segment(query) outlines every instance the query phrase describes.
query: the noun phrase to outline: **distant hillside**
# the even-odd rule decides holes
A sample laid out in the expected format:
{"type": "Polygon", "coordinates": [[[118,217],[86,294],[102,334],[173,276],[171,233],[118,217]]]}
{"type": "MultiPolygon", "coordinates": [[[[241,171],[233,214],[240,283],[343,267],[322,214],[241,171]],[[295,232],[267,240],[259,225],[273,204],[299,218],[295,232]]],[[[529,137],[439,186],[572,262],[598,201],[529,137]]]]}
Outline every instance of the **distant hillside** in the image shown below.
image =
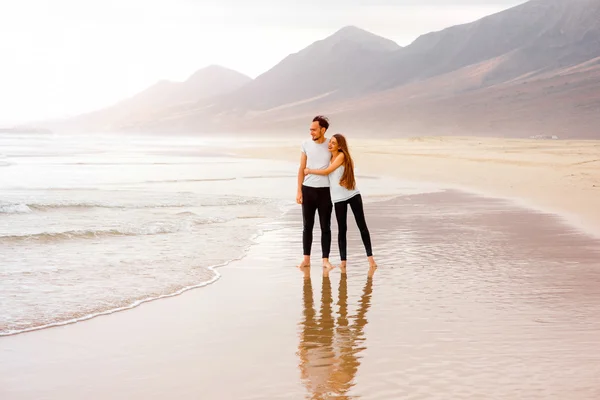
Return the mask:
{"type": "Polygon", "coordinates": [[[156,114],[174,107],[195,103],[201,100],[231,92],[249,83],[252,79],[240,73],[220,66],[212,65],[196,72],[183,82],[160,81],[143,91],[110,107],[97,111],[79,116],[68,121],[66,125],[73,130],[91,130],[96,131],[121,130],[125,129],[138,121],[144,121],[156,114]]]}
{"type": "Polygon", "coordinates": [[[533,0],[524,4],[468,24],[453,27],[437,32],[424,35],[395,55],[394,61],[388,64],[380,77],[373,82],[379,89],[386,89],[410,82],[423,80],[487,61],[494,61],[487,64],[488,69],[480,84],[487,86],[528,75],[534,75],[584,62],[600,55],[600,0],[533,0]]]}

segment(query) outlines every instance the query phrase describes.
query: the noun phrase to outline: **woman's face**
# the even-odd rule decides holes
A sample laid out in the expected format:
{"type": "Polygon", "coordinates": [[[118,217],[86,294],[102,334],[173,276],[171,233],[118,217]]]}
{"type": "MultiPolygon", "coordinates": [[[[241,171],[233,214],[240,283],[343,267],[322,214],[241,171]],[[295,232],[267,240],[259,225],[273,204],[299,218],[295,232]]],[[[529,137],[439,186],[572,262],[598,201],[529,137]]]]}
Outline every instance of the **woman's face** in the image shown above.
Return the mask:
{"type": "Polygon", "coordinates": [[[335,137],[332,137],[329,142],[328,148],[330,152],[338,151],[339,150],[339,146],[335,137]]]}

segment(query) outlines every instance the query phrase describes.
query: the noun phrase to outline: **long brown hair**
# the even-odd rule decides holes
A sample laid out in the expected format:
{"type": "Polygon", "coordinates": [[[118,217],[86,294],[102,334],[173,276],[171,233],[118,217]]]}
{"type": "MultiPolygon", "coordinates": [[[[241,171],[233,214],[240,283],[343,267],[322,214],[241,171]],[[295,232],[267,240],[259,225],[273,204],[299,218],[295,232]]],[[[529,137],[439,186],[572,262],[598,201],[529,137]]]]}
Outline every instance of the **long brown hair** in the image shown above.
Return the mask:
{"type": "Polygon", "coordinates": [[[338,133],[333,135],[337,142],[339,149],[338,151],[342,152],[344,155],[344,160],[343,165],[344,167],[344,171],[340,180],[340,185],[344,187],[349,190],[354,190],[356,185],[354,171],[354,165],[348,146],[346,138],[341,134],[338,133]]]}

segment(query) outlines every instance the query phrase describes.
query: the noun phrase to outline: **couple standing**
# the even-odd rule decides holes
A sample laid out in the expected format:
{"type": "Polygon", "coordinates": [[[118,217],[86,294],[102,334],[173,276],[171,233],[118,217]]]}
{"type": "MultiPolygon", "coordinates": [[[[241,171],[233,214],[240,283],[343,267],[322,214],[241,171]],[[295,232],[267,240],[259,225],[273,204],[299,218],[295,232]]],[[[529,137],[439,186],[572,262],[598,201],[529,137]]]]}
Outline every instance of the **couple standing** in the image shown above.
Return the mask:
{"type": "Polygon", "coordinates": [[[329,256],[331,245],[331,215],[334,207],[338,226],[338,243],[341,262],[340,267],[341,273],[346,273],[347,255],[346,235],[347,231],[347,211],[349,205],[352,210],[364,244],[370,267],[370,275],[374,272],[377,267],[373,257],[370,236],[365,219],[361,194],[356,187],[353,161],[351,157],[345,137],[340,134],[333,135],[330,139],[325,136],[329,126],[329,122],[325,116],[318,116],[313,119],[310,130],[312,140],[308,140],[303,143],[298,178],[298,191],[296,201],[302,205],[303,225],[303,245],[304,257],[302,263],[298,267],[305,272],[305,276],[309,275],[311,250],[312,246],[315,215],[318,211],[321,233],[321,242],[324,276],[334,268],[329,261],[329,256]]]}

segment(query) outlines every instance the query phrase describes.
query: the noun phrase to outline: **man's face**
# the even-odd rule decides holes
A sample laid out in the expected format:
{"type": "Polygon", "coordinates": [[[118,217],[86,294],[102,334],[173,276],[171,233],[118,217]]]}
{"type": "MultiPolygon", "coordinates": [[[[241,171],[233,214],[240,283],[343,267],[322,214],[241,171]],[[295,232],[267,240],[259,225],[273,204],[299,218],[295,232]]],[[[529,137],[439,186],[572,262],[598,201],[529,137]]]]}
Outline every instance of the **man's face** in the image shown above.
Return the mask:
{"type": "Polygon", "coordinates": [[[310,133],[313,141],[317,141],[321,139],[324,135],[325,131],[325,129],[321,127],[320,126],[318,121],[313,121],[310,127],[310,133]]]}

